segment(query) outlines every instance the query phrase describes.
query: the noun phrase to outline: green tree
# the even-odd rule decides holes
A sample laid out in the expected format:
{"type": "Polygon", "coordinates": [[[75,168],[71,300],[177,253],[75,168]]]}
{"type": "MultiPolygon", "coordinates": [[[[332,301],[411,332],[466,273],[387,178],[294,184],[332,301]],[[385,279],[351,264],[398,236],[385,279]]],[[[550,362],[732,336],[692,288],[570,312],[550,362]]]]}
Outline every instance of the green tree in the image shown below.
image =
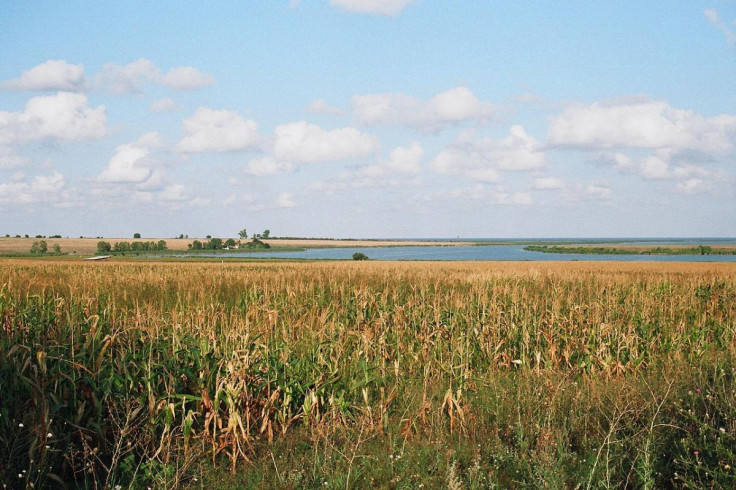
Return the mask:
{"type": "Polygon", "coordinates": [[[264,239],[268,239],[270,234],[270,230],[266,229],[262,234],[262,238],[264,239]]]}
{"type": "Polygon", "coordinates": [[[133,238],[135,239],[139,239],[141,238],[141,234],[139,233],[134,233],[133,238]]]}
{"type": "Polygon", "coordinates": [[[111,251],[112,247],[110,243],[108,242],[103,241],[99,241],[97,244],[97,249],[98,253],[106,253],[111,251]]]}
{"type": "Polygon", "coordinates": [[[161,251],[167,250],[167,246],[166,241],[162,240],[159,240],[156,245],[156,250],[161,251]]]}
{"type": "Polygon", "coordinates": [[[35,254],[39,253],[39,243],[36,241],[34,241],[31,248],[30,247],[30,252],[31,254],[35,254]]]}
{"type": "Polygon", "coordinates": [[[61,246],[57,243],[56,242],[53,246],[54,253],[58,255],[62,254],[61,253],[61,246]]]}
{"type": "Polygon", "coordinates": [[[41,253],[45,253],[48,251],[48,247],[46,241],[42,240],[39,243],[39,252],[41,253]]]}
{"type": "Polygon", "coordinates": [[[369,257],[363,253],[357,252],[355,253],[352,255],[353,260],[363,261],[361,260],[369,260],[369,257]]]}
{"type": "Polygon", "coordinates": [[[242,239],[248,238],[247,237],[247,230],[244,228],[238,232],[239,237],[242,239]]]}
{"type": "Polygon", "coordinates": [[[229,247],[235,247],[236,245],[236,243],[234,239],[230,238],[231,239],[227,239],[224,243],[224,246],[229,247]]]}
{"type": "Polygon", "coordinates": [[[194,240],[191,245],[191,248],[194,250],[201,250],[203,249],[203,245],[201,241],[197,240],[194,240]]]}

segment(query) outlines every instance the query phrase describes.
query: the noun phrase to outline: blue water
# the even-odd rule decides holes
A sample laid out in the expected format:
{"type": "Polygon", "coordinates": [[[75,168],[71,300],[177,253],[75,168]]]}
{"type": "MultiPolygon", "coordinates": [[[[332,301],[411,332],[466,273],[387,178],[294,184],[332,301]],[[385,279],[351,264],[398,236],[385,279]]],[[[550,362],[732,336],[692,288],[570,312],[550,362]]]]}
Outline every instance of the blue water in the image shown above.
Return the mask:
{"type": "MultiPolygon", "coordinates": [[[[226,257],[270,258],[326,260],[324,259],[342,260],[352,259],[353,254],[359,252],[365,254],[372,260],[427,260],[450,261],[616,261],[695,262],[736,262],[736,255],[604,255],[582,254],[560,254],[524,251],[524,244],[508,245],[466,246],[423,246],[309,249],[304,251],[282,252],[227,253],[226,257]]],[[[646,241],[646,245],[675,244],[690,244],[691,242],[682,242],[646,241]]],[[[710,242],[703,240],[696,242],[700,244],[736,244],[736,240],[728,239],[729,241],[710,242]]],[[[222,258],[223,254],[212,255],[222,258]]]]}

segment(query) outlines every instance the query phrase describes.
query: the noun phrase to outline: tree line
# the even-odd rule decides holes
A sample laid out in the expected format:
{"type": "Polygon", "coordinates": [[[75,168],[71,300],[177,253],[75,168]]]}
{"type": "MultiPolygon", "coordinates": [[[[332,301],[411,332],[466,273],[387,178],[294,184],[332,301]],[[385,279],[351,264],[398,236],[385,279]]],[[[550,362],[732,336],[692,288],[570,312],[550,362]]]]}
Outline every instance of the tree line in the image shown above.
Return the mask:
{"type": "Polygon", "coordinates": [[[159,251],[163,251],[167,250],[167,246],[166,241],[160,240],[157,242],[153,241],[115,242],[114,244],[104,241],[99,241],[97,245],[97,253],[107,253],[111,252],[115,253],[134,252],[159,251]]]}

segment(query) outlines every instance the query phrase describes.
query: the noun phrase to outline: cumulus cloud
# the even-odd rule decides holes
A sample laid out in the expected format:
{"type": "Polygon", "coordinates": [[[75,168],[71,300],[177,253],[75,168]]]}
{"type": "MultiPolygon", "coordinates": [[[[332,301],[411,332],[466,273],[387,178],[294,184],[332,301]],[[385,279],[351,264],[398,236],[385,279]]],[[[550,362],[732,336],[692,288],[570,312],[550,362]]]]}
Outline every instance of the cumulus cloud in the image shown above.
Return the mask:
{"type": "Polygon", "coordinates": [[[23,112],[8,112],[0,111],[0,145],[13,145],[28,141],[46,139],[53,139],[65,141],[75,141],[103,137],[106,133],[106,112],[104,106],[99,106],[93,109],[88,106],[88,99],[84,94],[65,92],[60,92],[55,95],[33,97],[27,102],[23,112]]]}
{"type": "Polygon", "coordinates": [[[79,64],[70,64],[63,60],[49,60],[31,69],[23,72],[19,78],[0,82],[0,89],[4,89],[18,91],[62,91],[75,92],[84,90],[86,83],[83,65],[79,64]]]}
{"type": "Polygon", "coordinates": [[[165,73],[151,61],[143,58],[125,65],[120,65],[113,63],[108,63],[103,66],[101,71],[96,75],[94,84],[95,88],[116,95],[121,95],[141,93],[146,85],[153,84],[167,87],[177,91],[191,90],[214,84],[214,79],[211,75],[204,73],[193,67],[175,67],[165,73]]]}
{"type": "Polygon", "coordinates": [[[444,127],[472,120],[482,124],[486,122],[496,113],[493,104],[479,100],[467,87],[458,87],[438,94],[428,100],[424,100],[398,93],[391,93],[360,95],[354,96],[351,101],[353,113],[359,122],[364,125],[403,125],[425,132],[436,132],[444,127]]]}
{"type": "Polygon", "coordinates": [[[397,15],[407,6],[413,1],[411,0],[330,0],[330,5],[338,7],[348,11],[362,14],[366,14],[388,16],[393,16],[397,15]]]}
{"type": "Polygon", "coordinates": [[[678,159],[670,150],[658,150],[649,155],[642,157],[633,157],[619,152],[604,156],[601,160],[605,163],[609,163],[619,171],[636,174],[648,180],[677,180],[682,181],[693,177],[706,178],[714,177],[718,173],[701,166],[688,163],[673,163],[678,159]]]}
{"type": "Polygon", "coordinates": [[[256,158],[249,161],[244,171],[247,174],[255,176],[271,176],[281,173],[285,173],[293,171],[293,165],[289,162],[279,161],[271,157],[266,157],[256,158]]]}
{"type": "Polygon", "coordinates": [[[424,150],[420,143],[415,141],[407,147],[397,147],[391,151],[388,158],[372,165],[362,166],[353,171],[344,172],[340,177],[342,185],[347,180],[351,187],[400,186],[413,185],[417,180],[410,178],[421,173],[421,161],[424,155],[424,150]]]}
{"type": "Polygon", "coordinates": [[[162,143],[160,134],[153,132],[141,136],[136,142],[128,144],[124,144],[117,147],[114,155],[110,160],[108,165],[98,177],[96,181],[107,183],[134,183],[139,184],[149,180],[153,173],[150,167],[150,163],[147,159],[150,153],[150,148],[160,147],[162,143]]]}
{"type": "Polygon", "coordinates": [[[153,131],[155,132],[150,132],[143,135],[136,140],[135,144],[141,147],[156,148],[160,148],[164,146],[164,141],[160,133],[153,131]]]}
{"type": "Polygon", "coordinates": [[[109,164],[103,171],[98,178],[98,182],[117,183],[139,183],[144,181],[150,176],[151,172],[150,168],[140,163],[149,155],[149,149],[138,147],[132,144],[125,144],[117,147],[114,155],[110,160],[109,164]]]}
{"type": "Polygon", "coordinates": [[[183,129],[185,135],[176,147],[177,151],[186,153],[238,151],[257,147],[260,141],[257,124],[253,121],[243,119],[237,112],[228,110],[214,110],[200,106],[193,116],[183,121],[183,129]]]}
{"type": "Polygon", "coordinates": [[[276,126],[274,133],[274,144],[273,153],[276,160],[298,162],[321,162],[341,160],[365,156],[375,152],[380,146],[378,138],[370,134],[362,133],[356,129],[349,127],[332,130],[326,130],[317,125],[311,124],[303,121],[276,126]]]}
{"type": "Polygon", "coordinates": [[[140,93],[144,85],[154,80],[158,74],[159,70],[154,63],[146,59],[142,58],[123,66],[112,63],[108,63],[103,66],[100,72],[96,74],[94,84],[95,88],[117,95],[140,93]]]}
{"type": "Polygon", "coordinates": [[[188,199],[185,186],[180,184],[173,184],[165,187],[162,191],[158,193],[158,198],[163,201],[172,202],[180,202],[184,201],[188,199]]]}
{"type": "Polygon", "coordinates": [[[418,174],[421,170],[420,162],[424,155],[424,150],[422,146],[419,142],[415,141],[408,147],[398,147],[391,151],[389,158],[384,165],[388,170],[408,174],[418,174]]]}
{"type": "Polygon", "coordinates": [[[186,66],[173,68],[166,73],[159,76],[155,81],[159,84],[178,91],[184,91],[197,89],[203,87],[214,85],[214,78],[209,74],[202,72],[195,68],[186,66]]]}
{"type": "Polygon", "coordinates": [[[293,199],[293,194],[289,192],[282,192],[277,198],[274,203],[275,207],[286,208],[291,208],[297,205],[293,199]]]}
{"type": "Polygon", "coordinates": [[[54,170],[51,174],[36,176],[30,181],[22,181],[0,184],[0,204],[32,204],[42,202],[53,202],[58,200],[61,192],[66,185],[66,181],[63,175],[54,170]]]}
{"type": "Polygon", "coordinates": [[[9,170],[23,167],[28,161],[28,159],[21,156],[16,153],[15,149],[8,146],[0,146],[0,170],[9,170]]]}
{"type": "Polygon", "coordinates": [[[562,113],[552,118],[549,128],[549,142],[555,145],[588,149],[634,148],[653,149],[692,150],[723,154],[734,149],[736,137],[736,116],[724,115],[706,118],[691,111],[675,109],[666,102],[641,97],[598,102],[588,106],[577,105],[566,108],[562,113]]]}
{"type": "Polygon", "coordinates": [[[501,171],[524,171],[538,169],[546,166],[546,157],[539,143],[520,126],[516,125],[511,127],[509,136],[499,140],[488,138],[483,138],[478,140],[466,139],[461,139],[451,147],[437,155],[431,163],[432,169],[438,173],[455,174],[465,175],[477,181],[490,183],[499,181],[502,177],[501,171]]]}

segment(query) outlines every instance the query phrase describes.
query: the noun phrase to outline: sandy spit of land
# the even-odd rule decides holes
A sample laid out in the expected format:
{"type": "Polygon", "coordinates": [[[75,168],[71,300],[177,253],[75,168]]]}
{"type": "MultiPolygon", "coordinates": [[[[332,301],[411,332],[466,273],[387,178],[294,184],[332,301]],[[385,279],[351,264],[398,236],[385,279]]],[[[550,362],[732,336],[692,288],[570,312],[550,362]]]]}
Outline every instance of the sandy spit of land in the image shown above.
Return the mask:
{"type": "MultiPolygon", "coordinates": [[[[166,241],[168,250],[187,250],[189,245],[196,239],[205,242],[207,238],[189,238],[185,239],[161,238],[150,238],[144,237],[140,239],[124,238],[24,238],[0,237],[0,254],[28,253],[34,243],[42,240],[46,242],[49,251],[53,250],[53,245],[58,243],[61,247],[61,253],[67,255],[92,255],[97,253],[97,245],[100,240],[113,244],[117,242],[150,241],[158,242],[160,240],[166,241]]],[[[273,247],[308,247],[312,248],[339,247],[370,247],[403,246],[457,245],[469,245],[473,242],[440,242],[418,241],[370,240],[329,240],[307,239],[269,239],[265,241],[273,247]]]]}

